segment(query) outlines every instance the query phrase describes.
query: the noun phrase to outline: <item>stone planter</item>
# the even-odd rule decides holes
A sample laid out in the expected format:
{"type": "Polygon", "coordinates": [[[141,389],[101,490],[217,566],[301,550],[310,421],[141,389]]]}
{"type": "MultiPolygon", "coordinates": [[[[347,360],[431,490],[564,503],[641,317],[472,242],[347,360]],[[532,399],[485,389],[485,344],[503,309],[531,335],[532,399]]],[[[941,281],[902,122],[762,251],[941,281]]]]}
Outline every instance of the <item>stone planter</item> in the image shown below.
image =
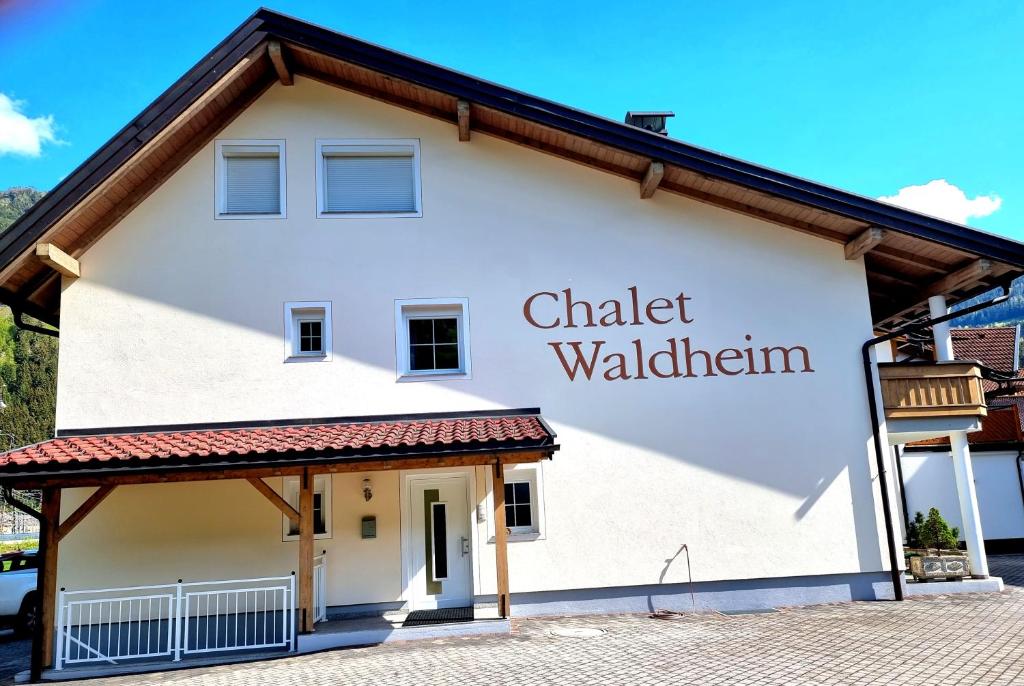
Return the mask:
{"type": "Polygon", "coordinates": [[[915,579],[921,581],[927,581],[935,579],[958,580],[970,575],[968,557],[960,555],[924,555],[910,558],[910,570],[915,579]]]}

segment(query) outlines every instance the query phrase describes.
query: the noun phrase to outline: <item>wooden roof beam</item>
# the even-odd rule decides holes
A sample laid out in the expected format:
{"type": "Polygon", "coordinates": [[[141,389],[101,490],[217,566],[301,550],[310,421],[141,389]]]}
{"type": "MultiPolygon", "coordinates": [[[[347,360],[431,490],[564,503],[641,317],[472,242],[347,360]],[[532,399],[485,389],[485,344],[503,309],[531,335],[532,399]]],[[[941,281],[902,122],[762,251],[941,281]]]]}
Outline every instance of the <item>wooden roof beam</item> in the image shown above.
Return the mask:
{"type": "Polygon", "coordinates": [[[63,539],[115,489],[116,485],[110,484],[99,486],[97,490],[85,501],[62,523],[58,526],[56,536],[58,541],[63,539]]]}
{"type": "Polygon", "coordinates": [[[845,256],[846,260],[856,260],[872,250],[882,242],[886,236],[886,231],[876,227],[870,227],[845,244],[845,256]]]}
{"type": "Polygon", "coordinates": [[[460,142],[466,142],[470,141],[471,135],[470,127],[471,113],[470,102],[460,99],[457,103],[458,133],[458,138],[460,142]]]}
{"type": "Polygon", "coordinates": [[[293,76],[285,58],[283,49],[279,41],[268,41],[268,54],[278,76],[280,83],[285,86],[291,86],[294,82],[293,76]]]}
{"type": "Polygon", "coordinates": [[[652,197],[659,186],[664,176],[664,164],[660,162],[652,161],[649,165],[640,185],[640,197],[643,199],[648,199],[652,197]]]}
{"type": "Polygon", "coordinates": [[[994,265],[991,260],[982,258],[974,261],[962,268],[947,275],[929,285],[918,297],[918,302],[922,302],[933,296],[950,293],[980,280],[991,273],[994,265]]]}
{"type": "Polygon", "coordinates": [[[64,276],[72,278],[78,278],[81,274],[80,264],[78,260],[72,257],[52,243],[40,243],[36,245],[35,254],[42,262],[64,276]]]}

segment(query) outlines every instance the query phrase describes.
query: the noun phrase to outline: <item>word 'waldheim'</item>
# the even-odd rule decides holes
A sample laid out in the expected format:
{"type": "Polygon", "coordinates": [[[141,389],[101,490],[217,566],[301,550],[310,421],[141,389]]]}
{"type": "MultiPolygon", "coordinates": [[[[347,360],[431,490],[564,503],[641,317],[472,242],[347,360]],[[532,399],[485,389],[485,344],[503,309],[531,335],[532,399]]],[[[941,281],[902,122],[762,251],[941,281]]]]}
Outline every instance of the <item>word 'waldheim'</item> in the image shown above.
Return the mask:
{"type": "MultiPolygon", "coordinates": [[[[690,337],[670,337],[652,347],[639,338],[632,340],[628,351],[609,351],[605,340],[548,341],[570,381],[580,376],[590,380],[597,376],[609,381],[656,378],[682,378],[814,372],[807,348],[801,345],[753,347],[753,336],[746,334],[744,347],[728,347],[713,351],[706,350],[693,343],[690,337]]],[[[523,315],[529,324],[540,329],[582,329],[649,325],[692,324],[695,320],[688,314],[687,305],[693,300],[682,292],[672,298],[656,297],[641,305],[637,287],[630,286],[626,300],[608,299],[596,306],[587,300],[574,298],[571,287],[558,292],[540,291],[527,298],[523,306],[523,315]]]]}

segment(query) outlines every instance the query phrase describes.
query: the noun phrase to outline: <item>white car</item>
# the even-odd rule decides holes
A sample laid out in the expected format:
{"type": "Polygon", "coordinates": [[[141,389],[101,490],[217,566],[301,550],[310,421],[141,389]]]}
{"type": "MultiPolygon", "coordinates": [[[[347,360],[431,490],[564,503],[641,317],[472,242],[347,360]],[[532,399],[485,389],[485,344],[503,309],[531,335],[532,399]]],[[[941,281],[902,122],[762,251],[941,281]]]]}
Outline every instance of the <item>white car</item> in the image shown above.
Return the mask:
{"type": "Polygon", "coordinates": [[[0,556],[0,625],[11,627],[20,635],[31,635],[36,619],[36,598],[38,563],[36,550],[10,552],[0,556]]]}

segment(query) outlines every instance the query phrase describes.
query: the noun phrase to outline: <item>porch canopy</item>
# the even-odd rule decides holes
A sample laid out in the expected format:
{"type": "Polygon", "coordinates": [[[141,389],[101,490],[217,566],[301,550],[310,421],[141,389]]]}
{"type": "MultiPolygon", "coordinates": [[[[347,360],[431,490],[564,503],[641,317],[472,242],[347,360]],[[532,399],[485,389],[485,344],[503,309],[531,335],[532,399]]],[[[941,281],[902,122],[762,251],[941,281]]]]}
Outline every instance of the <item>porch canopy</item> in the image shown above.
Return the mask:
{"type": "Polygon", "coordinates": [[[299,527],[298,600],[300,629],[310,632],[313,624],[312,592],[314,557],[313,476],[319,474],[464,466],[490,466],[493,471],[498,610],[504,618],[509,612],[503,466],[549,459],[559,446],[537,408],[512,410],[295,420],[63,430],[54,439],[0,454],[0,485],[6,498],[19,508],[29,510],[11,491],[42,489],[41,512],[29,512],[40,519],[39,615],[43,629],[37,645],[43,665],[52,661],[58,543],[119,485],[229,479],[245,479],[299,527]],[[294,508],[262,480],[274,476],[300,476],[299,507],[294,508]],[[61,522],[60,515],[61,488],[96,487],[96,491],[61,522]]]}

